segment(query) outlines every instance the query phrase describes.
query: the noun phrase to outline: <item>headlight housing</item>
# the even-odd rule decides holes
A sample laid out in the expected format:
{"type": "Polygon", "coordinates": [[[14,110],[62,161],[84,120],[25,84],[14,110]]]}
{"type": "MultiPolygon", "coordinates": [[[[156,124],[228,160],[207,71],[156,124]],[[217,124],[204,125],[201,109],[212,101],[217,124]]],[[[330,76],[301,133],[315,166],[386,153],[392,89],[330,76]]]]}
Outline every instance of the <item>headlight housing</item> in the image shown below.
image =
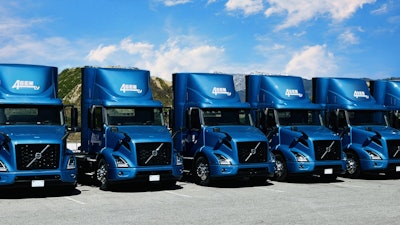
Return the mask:
{"type": "Polygon", "coordinates": [[[376,153],[369,150],[365,151],[367,152],[371,159],[372,160],[382,160],[382,158],[376,153]]]}
{"type": "Polygon", "coordinates": [[[179,166],[183,165],[183,159],[180,153],[177,153],[176,156],[176,165],[179,166]]]}
{"type": "Polygon", "coordinates": [[[297,161],[300,162],[308,162],[308,159],[302,154],[297,152],[293,152],[293,153],[295,156],[297,161]]]}
{"type": "Polygon", "coordinates": [[[215,154],[217,158],[220,165],[232,165],[232,164],[231,160],[224,156],[225,155],[219,154],[215,154]]]}
{"type": "Polygon", "coordinates": [[[128,162],[126,160],[119,156],[114,156],[114,159],[116,163],[116,166],[119,168],[128,168],[129,166],[128,162]]]}
{"type": "Polygon", "coordinates": [[[66,169],[69,170],[75,169],[76,167],[76,162],[74,157],[72,156],[70,156],[68,160],[66,169]]]}
{"type": "Polygon", "coordinates": [[[0,172],[7,172],[8,170],[4,163],[1,161],[0,162],[0,172]]]}

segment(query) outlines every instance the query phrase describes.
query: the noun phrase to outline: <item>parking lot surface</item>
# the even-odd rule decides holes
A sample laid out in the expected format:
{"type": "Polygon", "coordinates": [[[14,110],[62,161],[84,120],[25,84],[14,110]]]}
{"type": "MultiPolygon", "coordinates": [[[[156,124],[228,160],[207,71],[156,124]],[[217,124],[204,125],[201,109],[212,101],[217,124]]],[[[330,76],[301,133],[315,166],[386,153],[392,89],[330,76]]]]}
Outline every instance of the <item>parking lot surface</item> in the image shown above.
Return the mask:
{"type": "Polygon", "coordinates": [[[57,190],[27,189],[0,191],[0,204],[2,208],[0,215],[1,224],[144,224],[398,224],[400,220],[400,180],[396,178],[389,178],[385,176],[373,176],[360,179],[339,178],[333,182],[324,182],[317,179],[299,179],[289,182],[281,182],[269,181],[263,185],[252,185],[244,181],[221,182],[214,186],[208,187],[199,186],[190,182],[178,182],[176,186],[169,188],[162,187],[157,185],[124,187],[113,191],[101,191],[98,187],[89,185],[80,185],[71,193],[64,193],[57,190]]]}

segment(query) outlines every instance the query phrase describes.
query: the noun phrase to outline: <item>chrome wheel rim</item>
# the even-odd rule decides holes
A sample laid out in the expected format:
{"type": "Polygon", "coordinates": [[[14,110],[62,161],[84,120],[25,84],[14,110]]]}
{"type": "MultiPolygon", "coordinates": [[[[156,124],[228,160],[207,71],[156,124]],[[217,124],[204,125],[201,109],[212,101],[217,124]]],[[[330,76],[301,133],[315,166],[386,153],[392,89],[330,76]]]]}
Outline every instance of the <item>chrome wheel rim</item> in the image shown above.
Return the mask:
{"type": "Polygon", "coordinates": [[[107,172],[107,168],[105,164],[106,163],[102,163],[97,170],[97,178],[101,183],[105,183],[106,182],[107,172]]]}
{"type": "Polygon", "coordinates": [[[207,179],[208,179],[209,173],[208,164],[202,162],[198,164],[196,172],[198,177],[203,181],[207,179]]]}
{"type": "Polygon", "coordinates": [[[348,158],[347,163],[347,172],[350,174],[354,174],[356,172],[357,168],[357,163],[354,158],[348,158]]]}

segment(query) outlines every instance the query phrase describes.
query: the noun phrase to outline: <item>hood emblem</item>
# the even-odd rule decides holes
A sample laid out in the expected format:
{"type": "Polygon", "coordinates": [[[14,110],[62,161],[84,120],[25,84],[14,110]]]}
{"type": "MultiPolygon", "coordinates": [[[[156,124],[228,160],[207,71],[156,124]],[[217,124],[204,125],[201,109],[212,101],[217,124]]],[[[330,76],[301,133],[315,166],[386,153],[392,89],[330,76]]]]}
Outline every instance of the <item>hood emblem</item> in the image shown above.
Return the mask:
{"type": "Polygon", "coordinates": [[[250,158],[251,156],[256,154],[257,153],[257,149],[261,143],[262,142],[257,142],[259,143],[255,146],[256,147],[251,149],[249,154],[245,160],[246,163],[250,158]]]}
{"type": "Polygon", "coordinates": [[[332,141],[332,142],[329,146],[325,148],[325,152],[324,153],[321,157],[322,160],[329,152],[331,152],[333,146],[335,142],[336,141],[332,141]]]}
{"type": "Polygon", "coordinates": [[[161,149],[164,144],[165,143],[161,143],[157,148],[157,149],[152,150],[152,153],[149,157],[145,162],[146,165],[153,157],[154,157],[158,155],[158,151],[161,149]]]}
{"type": "Polygon", "coordinates": [[[42,150],[43,151],[35,153],[35,155],[33,159],[32,158],[31,162],[25,167],[28,168],[36,161],[41,159],[42,158],[42,154],[50,147],[50,145],[46,145],[42,150]]]}
{"type": "Polygon", "coordinates": [[[400,146],[397,146],[397,150],[393,156],[395,159],[396,155],[400,152],[400,146]]]}

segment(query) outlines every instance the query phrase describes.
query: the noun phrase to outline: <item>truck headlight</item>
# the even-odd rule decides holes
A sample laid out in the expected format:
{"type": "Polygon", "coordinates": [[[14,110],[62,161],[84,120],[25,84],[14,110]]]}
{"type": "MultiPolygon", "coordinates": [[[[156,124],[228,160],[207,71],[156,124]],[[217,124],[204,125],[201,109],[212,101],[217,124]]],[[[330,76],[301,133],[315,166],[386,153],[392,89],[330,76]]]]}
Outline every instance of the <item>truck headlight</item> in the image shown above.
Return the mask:
{"type": "Polygon", "coordinates": [[[4,163],[1,161],[0,162],[0,172],[7,172],[8,170],[4,163]]]}
{"type": "Polygon", "coordinates": [[[370,156],[371,160],[382,160],[382,159],[377,153],[367,150],[368,155],[370,156]]]}
{"type": "Polygon", "coordinates": [[[176,165],[179,166],[183,165],[183,159],[181,155],[182,154],[177,153],[176,156],[176,165]]]}
{"type": "Polygon", "coordinates": [[[76,168],[76,164],[75,159],[73,156],[70,156],[68,160],[66,169],[69,170],[75,169],[76,168]]]}
{"type": "Polygon", "coordinates": [[[227,157],[226,157],[223,155],[219,154],[215,154],[218,159],[220,165],[232,165],[231,159],[230,161],[227,157]]]}
{"type": "Polygon", "coordinates": [[[308,162],[308,159],[302,154],[297,152],[293,152],[293,153],[295,156],[297,161],[300,162],[308,162]]]}
{"type": "Polygon", "coordinates": [[[114,159],[118,168],[128,168],[129,166],[129,165],[126,160],[119,156],[114,156],[114,159]]]}

